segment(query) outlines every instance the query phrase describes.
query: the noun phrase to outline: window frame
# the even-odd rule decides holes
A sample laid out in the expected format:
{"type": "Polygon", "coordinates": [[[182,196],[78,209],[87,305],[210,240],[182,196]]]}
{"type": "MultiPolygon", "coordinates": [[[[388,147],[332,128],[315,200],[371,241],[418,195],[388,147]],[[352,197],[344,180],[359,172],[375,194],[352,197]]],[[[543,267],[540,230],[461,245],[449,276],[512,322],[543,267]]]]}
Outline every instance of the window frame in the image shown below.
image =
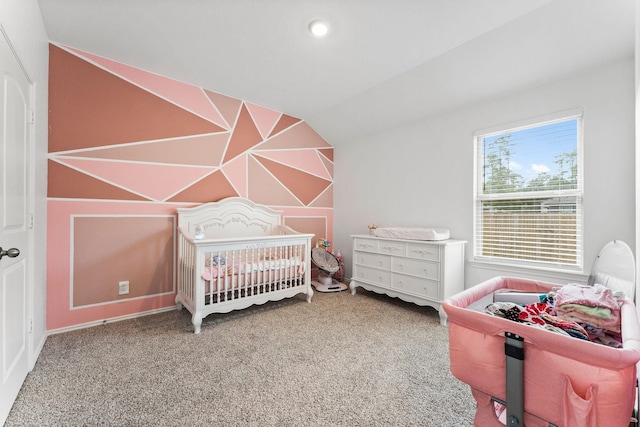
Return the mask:
{"type": "Polygon", "coordinates": [[[515,267],[524,267],[549,271],[582,272],[584,267],[584,155],[583,151],[584,117],[582,109],[573,109],[547,115],[477,130],[473,134],[474,169],[473,196],[473,261],[488,264],[496,264],[515,267]],[[547,190],[535,192],[520,192],[483,194],[482,190],[483,180],[483,149],[481,141],[484,138],[576,119],[576,129],[577,133],[576,138],[577,188],[568,190],[547,190]],[[576,203],[576,264],[557,261],[526,260],[519,258],[511,258],[486,255],[482,254],[482,242],[483,218],[479,210],[483,201],[498,200],[509,200],[558,197],[565,196],[575,197],[576,203]]]}

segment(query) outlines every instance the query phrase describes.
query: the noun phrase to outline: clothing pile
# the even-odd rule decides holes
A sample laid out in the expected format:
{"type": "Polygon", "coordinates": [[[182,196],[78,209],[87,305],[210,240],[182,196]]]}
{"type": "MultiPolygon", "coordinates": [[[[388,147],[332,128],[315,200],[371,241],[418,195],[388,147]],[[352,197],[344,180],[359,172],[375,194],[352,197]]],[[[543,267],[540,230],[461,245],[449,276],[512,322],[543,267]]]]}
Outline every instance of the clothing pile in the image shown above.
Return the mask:
{"type": "Polygon", "coordinates": [[[608,288],[597,283],[592,286],[576,284],[570,284],[553,289],[550,293],[540,295],[540,301],[524,305],[511,302],[494,302],[485,307],[486,313],[573,337],[621,349],[622,343],[620,324],[620,303],[624,298],[624,294],[614,293],[608,288]]]}

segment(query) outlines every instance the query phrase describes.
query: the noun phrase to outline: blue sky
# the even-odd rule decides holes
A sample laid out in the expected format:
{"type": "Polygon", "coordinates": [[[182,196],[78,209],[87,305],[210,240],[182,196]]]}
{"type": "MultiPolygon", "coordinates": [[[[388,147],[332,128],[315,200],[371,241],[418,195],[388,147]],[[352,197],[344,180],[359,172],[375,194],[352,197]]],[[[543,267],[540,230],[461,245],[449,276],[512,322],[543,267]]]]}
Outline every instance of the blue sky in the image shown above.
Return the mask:
{"type": "Polygon", "coordinates": [[[559,173],[559,165],[554,163],[556,154],[574,151],[577,147],[577,119],[570,120],[513,131],[485,137],[485,147],[489,147],[491,143],[506,133],[511,134],[511,148],[510,169],[527,180],[534,178],[541,172],[546,172],[550,175],[555,175],[559,173]]]}

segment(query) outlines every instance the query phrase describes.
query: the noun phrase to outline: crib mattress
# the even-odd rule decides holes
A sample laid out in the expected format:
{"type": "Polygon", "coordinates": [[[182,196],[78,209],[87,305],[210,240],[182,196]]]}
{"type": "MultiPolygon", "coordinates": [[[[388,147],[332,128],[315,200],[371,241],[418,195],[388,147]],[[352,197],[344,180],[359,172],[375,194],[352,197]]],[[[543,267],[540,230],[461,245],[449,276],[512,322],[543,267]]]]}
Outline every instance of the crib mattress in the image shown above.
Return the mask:
{"type": "Polygon", "coordinates": [[[450,366],[453,376],[470,385],[477,402],[476,425],[489,426],[498,425],[490,400],[491,396],[508,401],[506,394],[505,347],[504,332],[511,332],[524,338],[524,421],[527,426],[548,426],[549,422],[559,426],[628,426],[635,400],[636,364],[640,359],[640,329],[634,304],[628,299],[623,302],[620,308],[623,348],[615,348],[566,336],[503,318],[490,315],[478,310],[497,291],[516,290],[533,293],[545,293],[561,285],[506,277],[497,277],[473,287],[444,301],[443,308],[448,316],[449,326],[450,366]]]}
{"type": "Polygon", "coordinates": [[[436,241],[449,239],[450,235],[450,230],[443,228],[426,228],[404,227],[381,227],[374,230],[375,237],[405,239],[414,240],[419,240],[436,241]]]}

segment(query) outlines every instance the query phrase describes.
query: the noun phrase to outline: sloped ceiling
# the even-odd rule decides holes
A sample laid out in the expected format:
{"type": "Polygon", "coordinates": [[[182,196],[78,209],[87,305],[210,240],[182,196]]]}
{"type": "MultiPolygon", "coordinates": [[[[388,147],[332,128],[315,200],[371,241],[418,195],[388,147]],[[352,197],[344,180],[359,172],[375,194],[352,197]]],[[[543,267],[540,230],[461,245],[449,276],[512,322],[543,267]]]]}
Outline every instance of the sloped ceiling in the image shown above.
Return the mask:
{"type": "Polygon", "coordinates": [[[629,0],[309,0],[39,0],[50,40],[278,111],[306,120],[313,128],[335,146],[390,127],[504,93],[539,84],[606,62],[633,56],[635,32],[635,1],[629,0]],[[310,20],[325,18],[332,26],[328,38],[316,40],[306,31],[310,20]]]}

